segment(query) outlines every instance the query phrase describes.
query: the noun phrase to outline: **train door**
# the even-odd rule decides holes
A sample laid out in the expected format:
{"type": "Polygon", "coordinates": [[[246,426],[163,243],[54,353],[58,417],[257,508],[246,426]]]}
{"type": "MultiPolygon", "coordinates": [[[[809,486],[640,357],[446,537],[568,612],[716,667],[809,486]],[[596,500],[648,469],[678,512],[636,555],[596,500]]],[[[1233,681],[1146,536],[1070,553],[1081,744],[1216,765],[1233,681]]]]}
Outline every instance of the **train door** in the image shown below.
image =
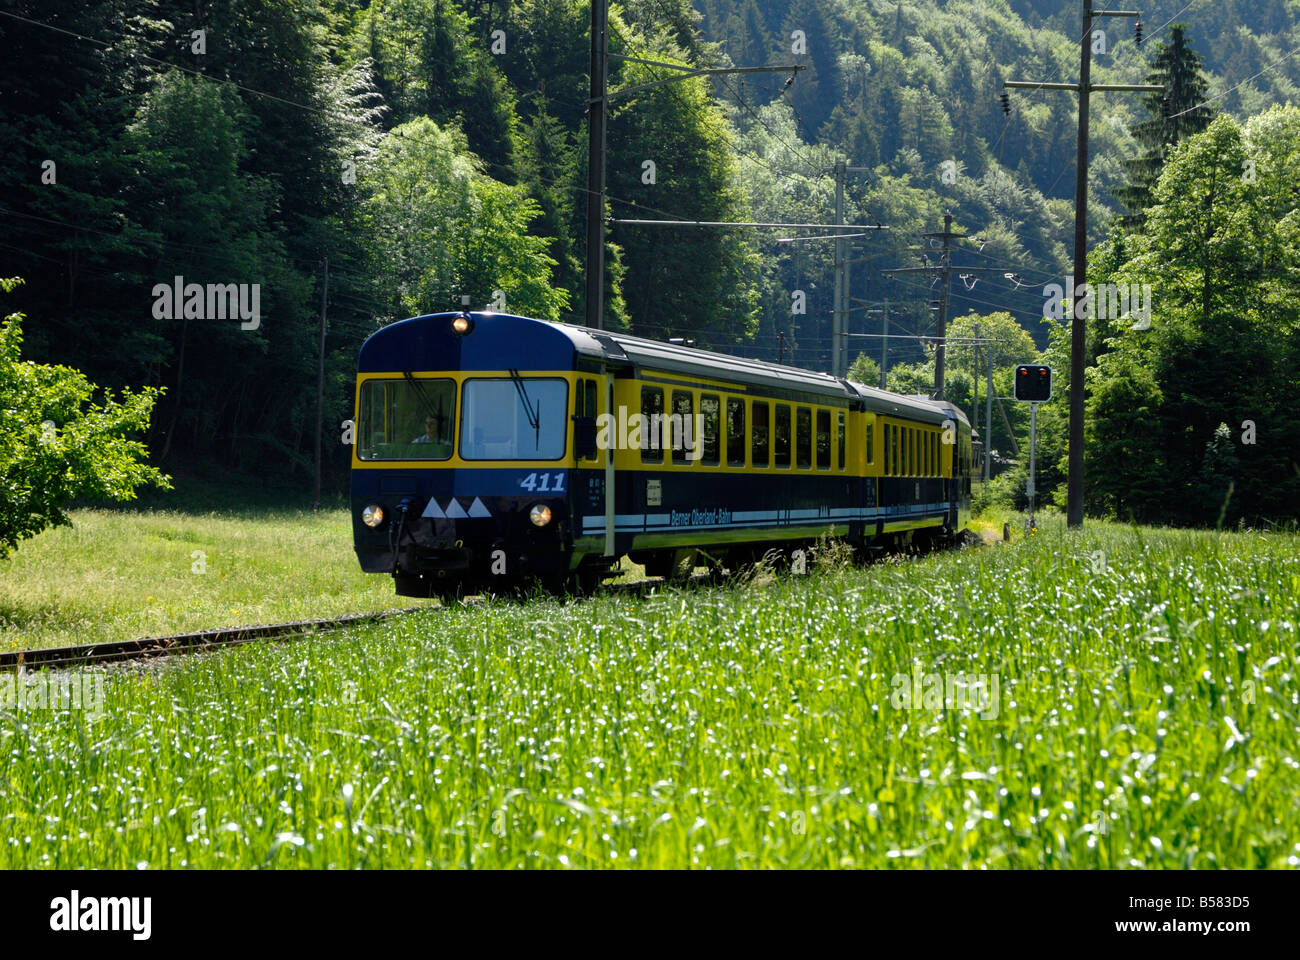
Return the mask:
{"type": "MultiPolygon", "coordinates": [[[[604,556],[611,559],[617,556],[616,541],[616,491],[615,454],[618,443],[608,441],[603,452],[605,473],[604,480],[604,501],[605,533],[604,556]]],[[[605,411],[612,416],[615,412],[614,391],[615,377],[611,371],[604,375],[605,411]]]]}
{"type": "Polygon", "coordinates": [[[862,477],[862,508],[864,523],[864,537],[869,539],[877,535],[880,528],[879,511],[880,500],[879,491],[879,476],[881,472],[881,462],[877,453],[878,437],[880,426],[877,415],[871,411],[863,414],[860,432],[862,439],[862,453],[857,468],[862,477]]]}
{"type": "Polygon", "coordinates": [[[952,445],[951,476],[948,482],[948,512],[946,524],[951,532],[958,529],[959,517],[958,513],[961,479],[966,470],[967,458],[965,453],[963,440],[958,422],[950,416],[949,420],[944,424],[945,430],[950,423],[956,434],[952,445]]]}

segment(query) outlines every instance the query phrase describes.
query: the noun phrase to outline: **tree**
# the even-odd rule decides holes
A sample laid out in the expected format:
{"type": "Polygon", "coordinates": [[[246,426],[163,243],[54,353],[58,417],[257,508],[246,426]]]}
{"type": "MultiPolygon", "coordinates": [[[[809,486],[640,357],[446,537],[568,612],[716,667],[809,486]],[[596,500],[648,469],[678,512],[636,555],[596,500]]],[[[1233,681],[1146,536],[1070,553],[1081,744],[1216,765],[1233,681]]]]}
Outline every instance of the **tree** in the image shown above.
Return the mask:
{"type": "Polygon", "coordinates": [[[1238,462],[1233,440],[1232,432],[1226,423],[1220,423],[1210,440],[1206,444],[1200,472],[1197,477],[1196,490],[1198,500],[1207,505],[1220,504],[1217,525],[1221,526],[1229,512],[1235,487],[1238,462]]]}
{"type": "MultiPolygon", "coordinates": [[[[987,314],[970,313],[956,318],[948,325],[947,336],[956,340],[946,348],[946,360],[949,376],[968,374],[977,380],[976,387],[968,397],[973,402],[978,395],[980,408],[973,411],[973,421],[983,436],[987,428],[982,425],[986,411],[987,369],[991,355],[995,396],[1012,396],[1015,365],[1037,361],[1038,352],[1032,337],[1009,312],[1000,311],[987,314]],[[987,338],[991,343],[960,342],[987,338]]],[[[992,449],[1009,454],[1017,445],[1012,443],[1005,426],[1004,413],[1020,441],[1027,441],[1027,411],[1024,404],[1007,404],[999,411],[994,411],[993,423],[989,441],[992,449]]]]}
{"type": "Polygon", "coordinates": [[[880,366],[878,362],[866,353],[864,352],[859,354],[850,366],[846,378],[856,383],[874,387],[880,384],[880,366]]]}
{"type": "Polygon", "coordinates": [[[1165,399],[1155,377],[1132,350],[1123,348],[1106,354],[1086,376],[1091,388],[1087,398],[1085,461],[1089,510],[1123,520],[1152,519],[1159,514],[1171,486],[1163,456],[1160,409],[1165,399]]]}
{"type": "MultiPolygon", "coordinates": [[[[643,91],[616,101],[610,121],[608,168],[609,197],[629,198],[635,203],[618,205],[618,216],[638,217],[637,207],[644,206],[653,218],[669,211],[704,221],[745,221],[748,207],[732,134],[704,79],[692,78],[643,91]]],[[[626,267],[622,288],[635,333],[657,338],[688,334],[704,346],[720,347],[749,341],[757,327],[759,260],[752,238],[736,230],[616,226],[610,233],[624,251],[626,267]]],[[[662,79],[662,69],[626,62],[621,79],[628,86],[662,79]]],[[[654,54],[657,59],[682,59],[671,51],[654,54]]],[[[669,42],[662,37],[657,45],[661,50],[669,42]]]]}
{"type": "MultiPolygon", "coordinates": [[[[170,489],[169,478],[141,461],[147,452],[143,443],[132,437],[147,427],[151,410],[160,391],[146,387],[137,392],[123,391],[119,400],[106,390],[101,404],[91,402],[99,388],[77,370],[20,360],[23,313],[10,314],[0,329],[0,410],[5,410],[5,429],[0,432],[0,559],[11,553],[21,540],[52,526],[70,524],[64,509],[77,497],[120,500],[134,499],[136,487],[147,484],[170,489]]],[[[7,293],[22,281],[0,278],[0,289],[7,293]]]]}
{"type": "Polygon", "coordinates": [[[1292,174],[1300,157],[1300,108],[1279,107],[1250,120],[1242,130],[1229,116],[1219,117],[1172,153],[1154,190],[1155,202],[1144,230],[1097,259],[1108,267],[1097,282],[1150,285],[1150,328],[1134,330],[1131,321],[1098,324],[1110,347],[1090,376],[1092,436],[1102,443],[1090,452],[1089,487],[1101,481],[1099,509],[1116,509],[1115,495],[1127,484],[1129,492],[1121,507],[1137,519],[1214,525],[1225,505],[1232,518],[1295,518],[1300,497],[1300,458],[1290,425],[1300,394],[1300,282],[1293,265],[1300,260],[1300,210],[1292,174]],[[1159,466],[1159,492],[1152,491],[1147,464],[1159,466]],[[1242,176],[1250,160],[1255,176],[1242,176]]]}
{"type": "MultiPolygon", "coordinates": [[[[128,343],[148,345],[145,358],[161,353],[174,373],[159,456],[166,459],[178,432],[215,437],[232,396],[238,396],[248,379],[260,376],[259,361],[267,352],[269,336],[291,338],[302,326],[285,320],[305,319],[308,291],[285,264],[283,247],[268,220],[277,193],[268,179],[244,171],[249,152],[241,129],[249,118],[233,89],[173,71],[160,76],[143,99],[123,141],[141,173],[128,192],[134,217],[151,232],[155,283],[170,283],[178,274],[188,282],[258,285],[261,315],[256,328],[244,329],[232,319],[192,318],[178,310],[171,320],[150,313],[121,330],[128,343]]],[[[127,369],[127,380],[139,379],[144,370],[127,369]]],[[[305,351],[285,350],[283,357],[301,357],[305,351]]]]}
{"type": "Polygon", "coordinates": [[[1213,108],[1204,104],[1208,91],[1208,83],[1202,71],[1203,61],[1185,40],[1186,24],[1176,24],[1171,27],[1171,40],[1160,44],[1145,83],[1164,85],[1164,93],[1151,92],[1142,100],[1151,117],[1134,125],[1132,132],[1139,142],[1141,151],[1137,157],[1123,162],[1130,182],[1115,192],[1116,197],[1129,209],[1129,214],[1121,219],[1127,227],[1140,227],[1145,221],[1147,208],[1151,205],[1153,188],[1173,147],[1184,139],[1205,129],[1214,117],[1213,108]]]}
{"type": "Polygon", "coordinates": [[[541,211],[536,201],[526,195],[524,188],[505,185],[483,174],[459,129],[442,127],[426,117],[396,128],[381,145],[367,177],[374,190],[364,202],[363,220],[372,254],[371,269],[384,274],[398,312],[408,315],[460,308],[463,294],[479,309],[489,304],[501,290],[507,311],[558,320],[568,294],[549,285],[554,261],[547,253],[549,238],[528,235],[528,227],[541,211]]]}

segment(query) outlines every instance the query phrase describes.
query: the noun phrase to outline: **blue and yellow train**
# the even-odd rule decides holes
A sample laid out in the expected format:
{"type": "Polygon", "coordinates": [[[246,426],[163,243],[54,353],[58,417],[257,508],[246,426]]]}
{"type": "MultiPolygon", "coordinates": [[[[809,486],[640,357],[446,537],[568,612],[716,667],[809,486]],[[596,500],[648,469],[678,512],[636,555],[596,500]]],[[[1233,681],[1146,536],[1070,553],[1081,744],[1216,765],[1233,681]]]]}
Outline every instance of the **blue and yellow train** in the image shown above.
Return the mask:
{"type": "Polygon", "coordinates": [[[728,567],[760,557],[773,548],[789,552],[829,534],[861,547],[954,538],[968,526],[972,456],[970,422],[951,404],[882,391],[833,376],[609,332],[503,314],[462,312],[414,317],[380,329],[360,348],[351,487],[355,547],[363,571],[393,575],[398,595],[428,597],[538,579],[553,589],[592,587],[626,555],[656,576],[690,568],[694,560],[728,567]]]}

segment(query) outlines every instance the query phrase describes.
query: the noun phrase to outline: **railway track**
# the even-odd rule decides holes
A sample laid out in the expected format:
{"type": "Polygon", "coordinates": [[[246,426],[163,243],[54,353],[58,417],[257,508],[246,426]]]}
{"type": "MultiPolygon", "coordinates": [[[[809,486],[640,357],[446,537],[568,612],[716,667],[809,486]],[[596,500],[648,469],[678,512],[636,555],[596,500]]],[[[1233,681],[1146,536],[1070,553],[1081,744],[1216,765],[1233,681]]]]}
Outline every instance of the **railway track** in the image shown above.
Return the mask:
{"type": "MultiPolygon", "coordinates": [[[[42,648],[0,652],[0,671],[27,669],[54,669],[147,659],[208,651],[258,641],[276,641],[376,622],[432,608],[427,605],[368,613],[349,614],[337,617],[296,621],[276,624],[223,627],[189,633],[60,647],[42,648]]],[[[633,583],[604,586],[603,590],[611,592],[639,592],[664,583],[656,578],[633,583]]],[[[461,602],[480,602],[471,597],[461,602]]],[[[692,581],[706,579],[697,575],[692,581]]]]}
{"type": "MultiPolygon", "coordinates": [[[[276,624],[223,627],[188,633],[120,641],[108,641],[81,645],[0,652],[0,671],[27,669],[53,669],[138,660],[202,652],[259,641],[276,641],[376,622],[432,608],[426,605],[368,613],[349,614],[337,617],[295,621],[276,624]]],[[[664,586],[704,586],[721,580],[717,574],[696,573],[687,578],[677,579],[648,578],[631,582],[603,585],[599,592],[642,594],[651,589],[664,586]]],[[[481,602],[473,597],[468,597],[460,602],[472,603],[481,602]]]]}
{"type": "Polygon", "coordinates": [[[182,634],[120,641],[109,641],[73,646],[0,652],[0,670],[60,668],[144,659],[205,651],[257,641],[278,640],[380,621],[426,608],[414,607],[275,624],[226,627],[182,634]]]}

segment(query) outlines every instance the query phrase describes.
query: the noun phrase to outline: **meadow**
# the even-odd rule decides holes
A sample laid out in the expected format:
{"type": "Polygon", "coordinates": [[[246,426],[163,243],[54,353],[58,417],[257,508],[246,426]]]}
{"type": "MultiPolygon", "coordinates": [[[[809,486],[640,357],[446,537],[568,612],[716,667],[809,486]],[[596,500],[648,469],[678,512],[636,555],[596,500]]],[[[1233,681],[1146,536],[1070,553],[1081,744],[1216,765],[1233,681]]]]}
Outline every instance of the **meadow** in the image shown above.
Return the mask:
{"type": "Polygon", "coordinates": [[[280,622],[402,607],[388,578],[362,575],[352,550],[348,510],[340,506],[314,511],[258,507],[205,512],[180,509],[138,510],[80,509],[71,513],[72,525],[51,529],[23,543],[11,557],[0,561],[0,650],[71,645],[170,634],[231,625],[280,622]]]}
{"type": "Polygon", "coordinates": [[[1051,521],[1027,541],[853,567],[832,562],[802,577],[761,573],[750,581],[563,602],[541,598],[429,609],[382,625],[140,666],[104,668],[104,710],[0,710],[0,867],[491,867],[1287,868],[1300,864],[1300,782],[1296,623],[1300,620],[1300,537],[1288,534],[1180,532],[1091,524],[1080,534],[1051,521]],[[933,676],[955,702],[929,700],[933,676]]]}

